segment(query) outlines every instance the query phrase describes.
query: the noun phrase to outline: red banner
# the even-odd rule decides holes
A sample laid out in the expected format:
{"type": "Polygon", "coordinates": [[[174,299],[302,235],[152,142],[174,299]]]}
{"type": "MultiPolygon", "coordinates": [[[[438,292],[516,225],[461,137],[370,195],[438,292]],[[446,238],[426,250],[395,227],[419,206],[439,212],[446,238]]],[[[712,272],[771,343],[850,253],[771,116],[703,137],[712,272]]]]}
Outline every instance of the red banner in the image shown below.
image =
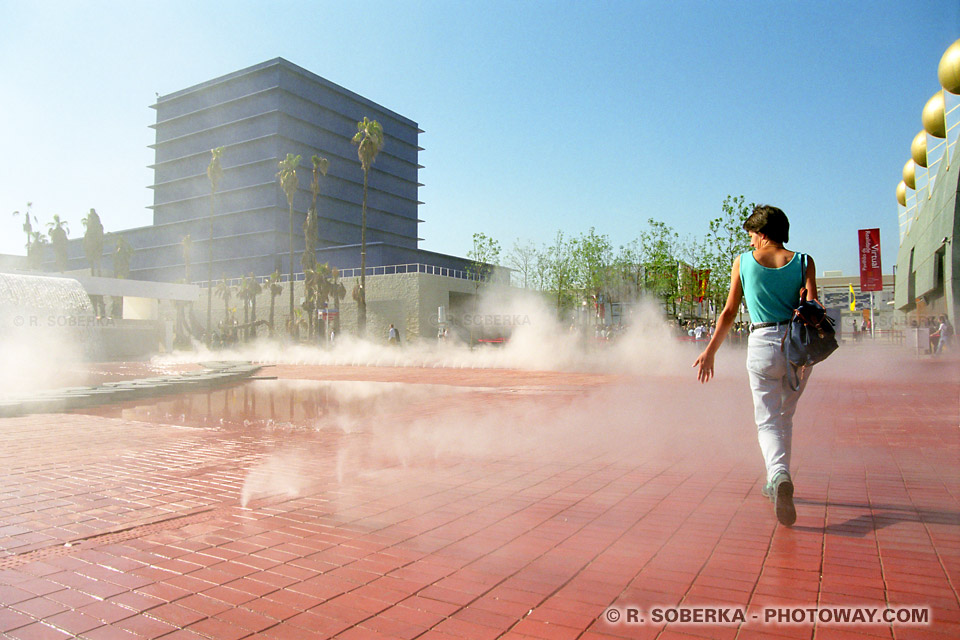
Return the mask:
{"type": "Polygon", "coordinates": [[[704,269],[699,271],[697,275],[698,285],[698,293],[697,302],[701,304],[706,296],[709,282],[710,270],[708,269],[704,269]]]}
{"type": "Polygon", "coordinates": [[[860,291],[882,291],[883,287],[880,250],[880,235],[879,228],[873,229],[862,229],[858,231],[859,241],[860,273],[860,291]]]}

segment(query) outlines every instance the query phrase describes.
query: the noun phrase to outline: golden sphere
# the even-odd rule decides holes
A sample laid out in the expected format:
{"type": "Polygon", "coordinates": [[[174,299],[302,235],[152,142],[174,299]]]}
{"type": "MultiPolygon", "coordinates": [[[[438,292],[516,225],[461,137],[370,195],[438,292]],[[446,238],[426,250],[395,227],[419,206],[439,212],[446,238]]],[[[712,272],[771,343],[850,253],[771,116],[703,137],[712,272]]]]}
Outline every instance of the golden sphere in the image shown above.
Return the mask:
{"type": "Polygon", "coordinates": [[[897,186],[896,192],[897,198],[898,203],[903,206],[906,206],[906,184],[902,181],[900,181],[897,186]]]}
{"type": "Polygon", "coordinates": [[[926,132],[921,130],[914,138],[911,145],[911,154],[912,158],[917,165],[925,168],[928,166],[927,161],[927,149],[926,132]]]}
{"type": "Polygon", "coordinates": [[[938,138],[946,138],[945,107],[943,92],[939,91],[930,98],[924,107],[922,113],[922,120],[924,129],[932,136],[938,138]]]}
{"type": "Polygon", "coordinates": [[[916,190],[915,175],[915,162],[911,159],[904,165],[902,173],[903,177],[903,182],[910,188],[916,190]]]}
{"type": "Polygon", "coordinates": [[[947,48],[940,61],[938,67],[938,78],[944,89],[953,94],[960,94],[960,40],[958,40],[947,48]]]}

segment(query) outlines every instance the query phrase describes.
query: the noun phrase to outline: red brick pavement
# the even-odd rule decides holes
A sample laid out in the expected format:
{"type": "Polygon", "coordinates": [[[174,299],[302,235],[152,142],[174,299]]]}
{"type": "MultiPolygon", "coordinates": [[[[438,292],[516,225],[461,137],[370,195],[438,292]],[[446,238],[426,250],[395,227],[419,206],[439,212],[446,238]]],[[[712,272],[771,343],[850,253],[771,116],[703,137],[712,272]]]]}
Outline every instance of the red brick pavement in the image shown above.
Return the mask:
{"type": "Polygon", "coordinates": [[[802,402],[793,451],[799,521],[793,528],[780,527],[758,489],[762,473],[744,380],[729,378],[701,388],[688,379],[612,377],[598,374],[472,370],[279,366],[262,371],[281,380],[252,382],[230,389],[68,415],[37,415],[0,421],[0,633],[9,638],[499,638],[848,638],[960,638],[960,380],[955,363],[925,362],[901,373],[910,381],[854,382],[814,377],[802,402]],[[933,618],[930,624],[761,624],[765,606],[808,608],[819,606],[925,607],[933,618]],[[706,606],[745,611],[742,625],[653,623],[653,607],[706,606]],[[639,608],[643,624],[625,623],[628,607],[639,608]],[[625,616],[617,625],[604,620],[612,606],[625,616]]]}

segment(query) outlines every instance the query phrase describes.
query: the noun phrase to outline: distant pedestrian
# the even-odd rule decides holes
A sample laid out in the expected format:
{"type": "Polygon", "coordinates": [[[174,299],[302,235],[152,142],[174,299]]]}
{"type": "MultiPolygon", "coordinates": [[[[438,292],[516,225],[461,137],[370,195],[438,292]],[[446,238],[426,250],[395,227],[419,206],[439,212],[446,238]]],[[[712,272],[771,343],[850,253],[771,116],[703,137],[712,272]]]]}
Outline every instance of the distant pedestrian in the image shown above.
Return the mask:
{"type": "Polygon", "coordinates": [[[951,347],[951,341],[954,331],[946,315],[941,315],[939,325],[935,333],[930,337],[937,336],[937,341],[935,351],[937,354],[941,353],[944,347],[951,347]]]}
{"type": "Polygon", "coordinates": [[[392,346],[399,346],[399,340],[400,342],[399,334],[397,330],[393,324],[389,324],[388,335],[387,342],[392,346]]]}

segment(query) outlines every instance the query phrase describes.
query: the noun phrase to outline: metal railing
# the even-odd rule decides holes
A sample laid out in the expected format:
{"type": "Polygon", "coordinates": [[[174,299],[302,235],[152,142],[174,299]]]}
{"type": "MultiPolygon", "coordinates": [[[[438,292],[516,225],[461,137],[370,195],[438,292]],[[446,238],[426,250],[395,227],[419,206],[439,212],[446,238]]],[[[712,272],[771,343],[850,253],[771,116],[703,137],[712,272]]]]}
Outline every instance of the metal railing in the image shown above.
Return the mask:
{"type": "MultiPolygon", "coordinates": [[[[473,281],[481,279],[478,275],[462,270],[420,263],[408,263],[410,264],[387,265],[366,267],[366,276],[405,274],[410,273],[420,273],[473,281]]],[[[347,268],[339,270],[339,278],[351,278],[360,276],[361,268],[347,268]]],[[[227,279],[227,285],[232,287],[239,286],[244,279],[243,277],[227,279]]],[[[269,282],[271,276],[254,276],[255,280],[262,285],[269,282]]],[[[293,274],[293,278],[296,283],[305,280],[305,274],[301,272],[293,274]]],[[[288,272],[280,275],[279,284],[290,282],[290,278],[288,272]]],[[[203,280],[192,283],[206,289],[208,281],[203,280]]],[[[219,285],[223,280],[213,280],[214,287],[219,285]]]]}

